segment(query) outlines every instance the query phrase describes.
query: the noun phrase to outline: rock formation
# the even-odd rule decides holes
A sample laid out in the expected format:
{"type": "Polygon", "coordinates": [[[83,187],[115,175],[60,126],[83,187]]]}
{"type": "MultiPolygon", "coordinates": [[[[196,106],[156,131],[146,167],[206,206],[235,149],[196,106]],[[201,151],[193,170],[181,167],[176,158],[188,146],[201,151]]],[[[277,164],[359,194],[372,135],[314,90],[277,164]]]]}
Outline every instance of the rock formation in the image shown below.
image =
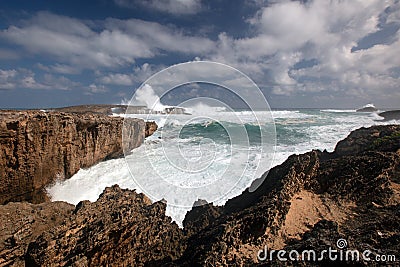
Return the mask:
{"type": "Polygon", "coordinates": [[[40,204],[33,204],[25,202],[19,202],[15,203],[9,203],[5,205],[0,205],[0,266],[25,266],[25,256],[29,243],[37,239],[38,236],[56,226],[58,226],[65,222],[71,215],[75,207],[73,205],[63,202],[48,202],[40,204]]]}
{"type": "Polygon", "coordinates": [[[369,104],[368,104],[364,106],[363,107],[356,110],[356,112],[375,112],[379,110],[371,103],[369,104]]]}
{"type": "Polygon", "coordinates": [[[395,120],[400,120],[400,110],[390,110],[392,111],[387,111],[379,113],[378,115],[384,118],[384,121],[395,120]]]}
{"type": "MultiPolygon", "coordinates": [[[[35,203],[43,202],[47,196],[43,193],[43,188],[58,179],[67,179],[77,172],[81,168],[85,168],[105,159],[122,155],[122,131],[123,119],[119,117],[112,117],[99,114],[84,114],[32,111],[1,111],[0,116],[0,204],[12,201],[19,201],[26,200],[35,203]]],[[[126,119],[124,123],[132,126],[123,145],[131,149],[139,146],[143,141],[145,133],[149,134],[144,121],[137,119],[126,119]]]]}
{"type": "Polygon", "coordinates": [[[158,128],[158,125],[153,121],[148,121],[146,122],[145,133],[145,137],[151,136],[158,128]]]}
{"type": "MultiPolygon", "coordinates": [[[[181,258],[174,263],[175,266],[203,265],[218,266],[267,264],[257,260],[257,252],[266,246],[271,250],[298,250],[313,249],[319,252],[330,247],[336,249],[336,241],[340,238],[346,239],[350,249],[357,249],[361,252],[367,249],[371,251],[371,256],[378,254],[396,255],[399,260],[400,242],[400,223],[398,219],[400,212],[400,125],[394,126],[380,126],[359,129],[349,135],[349,137],[339,143],[333,153],[314,151],[299,155],[293,155],[281,165],[270,170],[261,186],[253,194],[246,191],[239,196],[230,200],[216,212],[214,207],[209,204],[203,207],[197,207],[188,213],[185,220],[185,231],[189,233],[188,246],[181,258]]],[[[285,265],[285,262],[278,262],[275,255],[273,265],[285,265]]],[[[325,266],[330,262],[323,262],[314,265],[325,266]]]]}
{"type": "Polygon", "coordinates": [[[45,232],[29,245],[26,256],[26,266],[33,266],[145,266],[158,266],[176,259],[181,254],[185,247],[183,232],[176,223],[172,223],[170,217],[165,216],[166,204],[161,202],[152,203],[147,197],[129,190],[123,190],[116,186],[105,189],[96,202],[83,201],[78,204],[73,212],[62,225],[57,226],[50,230],[45,232]]]}
{"type": "MultiPolygon", "coordinates": [[[[302,250],[314,249],[317,253],[327,248],[337,249],[337,241],[340,237],[348,242],[346,248],[362,252],[368,248],[371,259],[376,255],[396,255],[397,262],[388,262],[389,265],[396,266],[400,257],[400,155],[400,125],[392,125],[358,129],[339,143],[333,153],[313,151],[300,155],[292,155],[283,163],[264,174],[264,181],[254,193],[245,192],[230,200],[223,207],[215,207],[211,203],[193,208],[186,216],[182,230],[165,215],[165,204],[158,202],[151,204],[145,196],[129,190],[123,190],[116,186],[106,189],[96,203],[85,201],[78,204],[73,211],[67,206],[59,214],[65,217],[43,229],[43,233],[38,236],[39,229],[29,238],[23,237],[17,245],[13,245],[20,227],[11,222],[0,232],[0,236],[8,236],[7,243],[0,255],[3,262],[22,258],[23,249],[27,247],[23,259],[27,266],[51,265],[56,266],[93,266],[104,265],[125,266],[245,266],[267,265],[282,266],[296,264],[300,266],[336,266],[338,262],[325,261],[297,262],[280,262],[274,254],[273,260],[262,261],[257,258],[258,252],[266,247],[271,250],[302,250]]],[[[23,203],[11,203],[5,206],[10,214],[18,211],[18,205],[27,205],[23,203]]],[[[362,266],[368,263],[362,259],[358,262],[340,261],[341,265],[362,266]]],[[[44,225],[52,216],[42,216],[38,226],[23,226],[28,229],[44,225]]],[[[29,209],[38,210],[37,205],[29,205],[29,209]]],[[[15,265],[22,265],[23,261],[15,261],[15,265]]]]}

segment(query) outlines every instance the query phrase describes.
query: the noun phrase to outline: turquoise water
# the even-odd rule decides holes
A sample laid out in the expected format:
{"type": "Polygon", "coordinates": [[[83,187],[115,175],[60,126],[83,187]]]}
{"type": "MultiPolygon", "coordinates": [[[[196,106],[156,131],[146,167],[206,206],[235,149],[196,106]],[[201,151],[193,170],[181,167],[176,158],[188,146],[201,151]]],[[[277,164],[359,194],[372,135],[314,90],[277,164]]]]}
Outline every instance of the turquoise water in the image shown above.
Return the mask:
{"type": "Polygon", "coordinates": [[[380,117],[373,113],[357,113],[351,110],[290,110],[256,111],[257,116],[248,111],[226,112],[212,110],[203,114],[183,115],[131,115],[158,122],[159,128],[152,136],[148,137],[144,144],[122,159],[117,159],[104,162],[85,170],[81,170],[69,180],[59,182],[47,189],[53,200],[63,200],[75,204],[84,199],[95,201],[106,186],[117,184],[124,188],[134,189],[145,194],[155,201],[163,198],[167,200],[167,214],[180,224],[195,200],[201,198],[218,205],[224,204],[226,200],[238,195],[252,183],[254,179],[258,178],[272,167],[281,163],[291,155],[302,153],[315,149],[333,151],[337,142],[346,137],[354,129],[380,124],[400,123],[396,121],[382,122],[380,117]]]}

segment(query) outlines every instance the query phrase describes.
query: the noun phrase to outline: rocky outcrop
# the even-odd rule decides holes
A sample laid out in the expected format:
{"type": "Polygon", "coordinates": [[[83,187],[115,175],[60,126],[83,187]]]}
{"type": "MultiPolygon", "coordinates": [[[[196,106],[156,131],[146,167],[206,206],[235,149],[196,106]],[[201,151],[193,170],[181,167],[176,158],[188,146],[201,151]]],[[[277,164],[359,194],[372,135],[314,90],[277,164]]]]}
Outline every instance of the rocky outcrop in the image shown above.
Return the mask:
{"type": "MultiPolygon", "coordinates": [[[[203,208],[198,207],[189,212],[185,219],[185,231],[190,234],[187,248],[181,258],[174,262],[174,266],[200,266],[208,264],[212,266],[272,264],[286,266],[287,262],[279,262],[275,256],[273,261],[262,262],[257,257],[257,252],[267,247],[271,250],[285,249],[286,251],[312,249],[318,252],[328,248],[337,249],[336,242],[339,238],[346,238],[350,249],[358,249],[361,253],[366,249],[371,250],[371,258],[378,254],[393,255],[399,257],[400,245],[400,223],[397,218],[400,210],[400,125],[394,126],[379,126],[358,130],[350,134],[348,138],[338,144],[334,153],[314,151],[305,154],[292,156],[285,162],[269,171],[260,187],[253,194],[246,191],[229,201],[215,213],[213,206],[209,204],[203,208]]],[[[326,266],[329,262],[314,263],[315,266],[326,266]]],[[[310,266],[306,261],[303,266],[310,266]]]]}
{"type": "Polygon", "coordinates": [[[399,125],[388,125],[386,126],[376,126],[368,128],[364,128],[364,127],[350,133],[348,137],[338,142],[332,155],[332,156],[336,157],[359,154],[363,152],[369,151],[392,152],[396,152],[400,145],[400,140],[399,125]]]}
{"type": "Polygon", "coordinates": [[[52,110],[52,111],[63,112],[79,114],[83,114],[87,113],[96,114],[113,115],[115,113],[120,114],[124,114],[126,111],[128,106],[126,105],[113,105],[105,104],[101,105],[99,104],[97,105],[86,105],[72,106],[53,109],[52,110]]]}
{"type": "MultiPolygon", "coordinates": [[[[372,260],[377,255],[394,255],[399,260],[400,241],[400,125],[392,125],[358,129],[339,143],[333,153],[314,151],[289,157],[285,162],[265,173],[263,183],[253,192],[245,191],[240,195],[228,201],[224,206],[216,207],[210,203],[193,208],[186,216],[182,230],[165,215],[165,204],[161,202],[151,203],[144,195],[128,190],[123,190],[116,186],[106,189],[96,203],[85,201],[78,204],[73,211],[67,206],[59,215],[64,217],[43,230],[38,230],[31,238],[23,237],[17,246],[9,245],[17,241],[20,227],[13,220],[6,225],[6,230],[7,243],[0,255],[7,263],[24,264],[31,266],[105,266],[109,265],[122,266],[289,266],[294,264],[301,266],[335,266],[339,263],[328,260],[319,261],[279,262],[275,253],[272,260],[263,261],[256,256],[267,247],[270,250],[301,251],[313,249],[319,256],[322,250],[337,249],[337,239],[346,239],[348,249],[361,251],[369,250],[372,260]]],[[[362,266],[368,263],[361,258],[360,262],[341,260],[339,265],[362,266]]],[[[42,226],[52,216],[42,217],[44,221],[37,224],[42,226]]],[[[29,209],[38,210],[37,205],[30,204],[29,209]]],[[[394,267],[399,261],[386,263],[394,267]]],[[[14,209],[25,203],[14,203],[14,209]]],[[[27,225],[32,224],[32,220],[28,220],[27,225]]],[[[23,226],[27,229],[35,226],[23,226]]]]}
{"type": "Polygon", "coordinates": [[[146,124],[145,133],[145,137],[151,136],[158,128],[158,125],[153,121],[147,121],[146,124]]]}
{"type": "Polygon", "coordinates": [[[379,113],[378,115],[384,118],[384,121],[395,120],[400,120],[400,110],[390,110],[392,111],[387,111],[379,113]]]}
{"type": "Polygon", "coordinates": [[[16,203],[9,203],[5,205],[0,205],[0,266],[25,266],[25,256],[29,243],[35,240],[38,236],[54,227],[58,226],[65,222],[71,215],[74,209],[73,205],[63,202],[50,202],[39,204],[33,204],[25,202],[20,202],[16,203]]]}
{"type": "Polygon", "coordinates": [[[170,217],[165,216],[166,204],[161,202],[152,203],[147,197],[129,190],[123,190],[116,186],[105,189],[96,202],[92,203],[88,201],[80,202],[71,215],[63,224],[45,232],[29,245],[25,258],[27,266],[159,266],[165,263],[170,262],[180,256],[185,247],[183,232],[176,223],[172,223],[170,217]]]}
{"type": "Polygon", "coordinates": [[[32,111],[0,111],[0,204],[12,201],[21,201],[26,200],[35,203],[42,202],[47,198],[42,189],[57,179],[67,179],[77,172],[81,168],[85,168],[105,159],[122,155],[123,145],[130,150],[142,144],[146,130],[145,121],[137,119],[125,119],[125,124],[130,126],[123,144],[122,143],[122,131],[123,119],[119,117],[112,117],[99,114],[84,114],[32,111]]]}

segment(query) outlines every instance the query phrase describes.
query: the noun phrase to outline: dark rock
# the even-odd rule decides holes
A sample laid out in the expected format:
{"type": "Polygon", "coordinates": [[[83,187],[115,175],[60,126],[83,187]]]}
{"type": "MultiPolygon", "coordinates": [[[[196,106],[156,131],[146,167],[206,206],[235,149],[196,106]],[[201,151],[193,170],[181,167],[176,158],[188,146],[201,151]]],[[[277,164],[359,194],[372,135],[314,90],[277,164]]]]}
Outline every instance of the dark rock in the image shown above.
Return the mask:
{"type": "Polygon", "coordinates": [[[189,237],[193,233],[198,232],[208,226],[213,222],[220,216],[221,212],[221,207],[213,206],[211,202],[210,204],[205,204],[194,206],[186,215],[183,224],[186,233],[189,237]]]}
{"type": "Polygon", "coordinates": [[[387,111],[379,113],[378,115],[384,118],[384,121],[395,120],[400,120],[400,110],[390,110],[392,111],[387,111]]]}
{"type": "MultiPolygon", "coordinates": [[[[247,190],[220,207],[214,207],[212,203],[194,207],[186,216],[183,231],[165,215],[165,202],[152,203],[143,195],[117,187],[107,188],[95,203],[85,201],[78,204],[74,210],[68,209],[63,222],[58,223],[18,245],[21,249],[32,240],[24,257],[26,266],[52,265],[85,266],[112,265],[123,266],[289,266],[365,266],[367,261],[318,261],[280,262],[276,257],[271,261],[260,261],[257,257],[258,251],[267,247],[271,250],[314,250],[318,253],[330,247],[336,250],[338,238],[345,239],[349,249],[362,251],[369,249],[372,257],[379,254],[394,255],[399,259],[400,241],[400,145],[398,141],[399,125],[366,127],[355,131],[337,145],[333,153],[313,151],[300,155],[290,156],[287,161],[265,173],[259,189],[251,193],[247,190]]],[[[6,249],[17,245],[16,237],[11,238],[13,230],[8,232],[0,255],[7,255],[6,259],[12,258],[12,253],[6,249]]],[[[387,265],[398,266],[398,262],[387,262],[387,265]]],[[[21,259],[22,249],[15,258],[21,259]]]]}
{"type": "Polygon", "coordinates": [[[120,266],[157,266],[173,260],[179,257],[185,248],[183,232],[176,224],[171,222],[171,218],[165,215],[166,204],[160,202],[152,203],[144,194],[138,194],[133,191],[121,189],[117,186],[105,189],[96,202],[92,203],[86,201],[77,205],[73,215],[66,219],[63,224],[55,227],[39,236],[34,242],[30,243],[25,258],[27,266],[120,266]]]}
{"type": "Polygon", "coordinates": [[[64,202],[55,202],[39,204],[35,205],[27,202],[22,202],[18,203],[9,203],[5,205],[0,205],[0,266],[24,266],[24,258],[29,243],[35,240],[38,236],[54,227],[62,224],[65,220],[71,216],[74,206],[64,202]]]}
{"type": "MultiPolygon", "coordinates": [[[[214,207],[210,204],[204,208],[198,207],[187,214],[185,230],[189,235],[187,248],[180,259],[174,262],[175,266],[200,266],[210,264],[210,266],[241,265],[263,265],[286,266],[287,262],[279,262],[276,258],[271,262],[260,262],[257,258],[257,252],[266,246],[271,250],[312,249],[319,251],[330,246],[335,250],[337,238],[345,238],[352,249],[364,250],[368,249],[375,253],[399,256],[400,225],[397,218],[400,202],[400,143],[397,138],[400,126],[392,125],[359,129],[353,132],[344,140],[339,143],[334,153],[314,151],[301,155],[293,155],[285,162],[269,171],[260,187],[253,194],[246,191],[239,196],[230,200],[222,207],[218,207],[218,213],[212,213],[214,207]],[[210,214],[215,214],[212,222],[210,214]]],[[[334,266],[337,262],[324,261],[296,263],[301,266],[334,266]]],[[[366,262],[341,262],[345,265],[364,265],[366,262]]]]}
{"type": "Polygon", "coordinates": [[[356,112],[374,112],[378,111],[378,109],[374,107],[362,107],[364,108],[357,109],[356,112]]]}
{"type": "Polygon", "coordinates": [[[387,126],[376,126],[368,128],[364,128],[364,127],[350,133],[348,137],[341,141],[339,141],[333,153],[336,157],[340,156],[353,155],[359,154],[359,153],[370,150],[386,152],[395,152],[398,148],[400,144],[400,125],[389,125],[387,126]]]}

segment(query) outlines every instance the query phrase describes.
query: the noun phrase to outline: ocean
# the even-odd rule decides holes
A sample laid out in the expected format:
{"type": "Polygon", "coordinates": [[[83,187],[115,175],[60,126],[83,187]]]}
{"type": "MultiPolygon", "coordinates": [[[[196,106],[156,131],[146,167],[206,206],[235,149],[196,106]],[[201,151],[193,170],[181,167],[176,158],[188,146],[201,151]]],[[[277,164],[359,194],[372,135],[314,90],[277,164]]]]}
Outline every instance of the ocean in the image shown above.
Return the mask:
{"type": "Polygon", "coordinates": [[[132,151],[126,151],[126,157],[104,161],[87,169],[81,169],[70,180],[58,181],[46,189],[53,201],[60,200],[75,204],[82,200],[95,201],[104,188],[116,184],[123,188],[136,189],[137,192],[143,192],[154,201],[163,199],[167,201],[167,214],[181,226],[186,213],[199,198],[221,206],[229,199],[238,195],[271,168],[284,162],[290,155],[304,153],[313,149],[333,151],[337,142],[345,138],[351,131],[361,127],[376,125],[399,123],[399,121],[384,121],[375,113],[361,113],[354,110],[313,109],[258,111],[228,111],[216,108],[202,109],[202,114],[183,115],[155,115],[139,114],[130,116],[156,121],[159,128],[153,135],[147,138],[142,146],[132,151]]]}

